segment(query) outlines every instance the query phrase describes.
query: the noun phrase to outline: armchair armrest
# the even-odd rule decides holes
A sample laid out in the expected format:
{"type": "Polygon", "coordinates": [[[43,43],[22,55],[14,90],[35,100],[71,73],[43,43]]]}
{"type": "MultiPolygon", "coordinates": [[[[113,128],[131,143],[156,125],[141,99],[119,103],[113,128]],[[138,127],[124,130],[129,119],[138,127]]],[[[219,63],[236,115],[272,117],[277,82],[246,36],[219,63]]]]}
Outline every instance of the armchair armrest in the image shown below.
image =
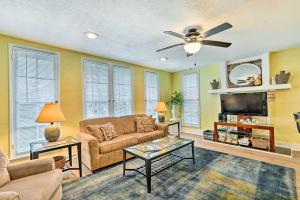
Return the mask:
{"type": "Polygon", "coordinates": [[[17,192],[11,191],[7,191],[5,192],[0,192],[0,200],[19,200],[19,196],[17,192]]]}
{"type": "Polygon", "coordinates": [[[164,136],[167,136],[168,134],[168,125],[166,124],[156,124],[155,127],[156,125],[156,130],[163,130],[164,132],[164,136]]]}
{"type": "Polygon", "coordinates": [[[53,158],[42,158],[44,159],[40,159],[27,161],[23,163],[18,164],[14,164],[8,165],[7,169],[9,173],[11,180],[17,179],[25,177],[42,173],[50,171],[55,169],[55,165],[54,160],[53,158]]]}
{"type": "Polygon", "coordinates": [[[97,139],[98,138],[93,137],[93,136],[86,133],[82,133],[82,132],[77,135],[77,136],[79,140],[80,140],[82,144],[81,145],[82,157],[82,161],[90,170],[94,170],[98,169],[99,163],[99,143],[97,139]]]}

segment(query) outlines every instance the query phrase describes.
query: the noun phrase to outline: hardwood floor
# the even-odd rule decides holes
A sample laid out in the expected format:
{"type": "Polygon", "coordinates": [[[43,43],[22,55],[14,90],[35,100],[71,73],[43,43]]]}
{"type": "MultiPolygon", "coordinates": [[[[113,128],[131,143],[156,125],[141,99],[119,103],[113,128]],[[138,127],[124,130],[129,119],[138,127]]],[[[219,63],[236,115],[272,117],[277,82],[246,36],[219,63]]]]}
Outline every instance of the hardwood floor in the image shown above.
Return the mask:
{"type": "MultiPolygon", "coordinates": [[[[202,136],[193,134],[181,133],[181,137],[182,137],[195,140],[195,146],[216,151],[233,155],[247,158],[251,159],[265,162],[279,165],[295,169],[296,173],[296,181],[297,193],[299,197],[300,195],[300,159],[296,159],[289,156],[272,153],[258,150],[245,148],[241,147],[218,143],[203,140],[202,136]]],[[[85,176],[92,173],[83,165],[83,176],[85,176]]],[[[74,171],[76,175],[78,177],[78,173],[74,171]]],[[[75,160],[73,163],[77,163],[75,160]]]]}

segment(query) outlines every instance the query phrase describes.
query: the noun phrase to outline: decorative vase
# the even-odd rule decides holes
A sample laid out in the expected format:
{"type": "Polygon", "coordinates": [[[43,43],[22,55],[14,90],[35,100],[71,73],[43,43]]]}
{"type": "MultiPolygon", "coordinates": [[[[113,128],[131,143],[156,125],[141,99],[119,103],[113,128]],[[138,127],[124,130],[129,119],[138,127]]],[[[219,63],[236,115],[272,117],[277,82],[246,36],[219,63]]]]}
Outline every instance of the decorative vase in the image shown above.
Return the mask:
{"type": "Polygon", "coordinates": [[[217,82],[215,78],[212,82],[210,82],[212,89],[218,89],[219,85],[219,84],[218,80],[217,82]]]}
{"type": "Polygon", "coordinates": [[[178,113],[179,107],[178,105],[172,105],[172,110],[171,111],[172,115],[172,119],[170,119],[174,121],[177,120],[178,113]]]}
{"type": "Polygon", "coordinates": [[[289,72],[285,72],[283,69],[283,71],[279,71],[281,72],[275,76],[276,85],[277,84],[284,84],[288,83],[288,80],[290,76],[290,73],[289,72]]]}

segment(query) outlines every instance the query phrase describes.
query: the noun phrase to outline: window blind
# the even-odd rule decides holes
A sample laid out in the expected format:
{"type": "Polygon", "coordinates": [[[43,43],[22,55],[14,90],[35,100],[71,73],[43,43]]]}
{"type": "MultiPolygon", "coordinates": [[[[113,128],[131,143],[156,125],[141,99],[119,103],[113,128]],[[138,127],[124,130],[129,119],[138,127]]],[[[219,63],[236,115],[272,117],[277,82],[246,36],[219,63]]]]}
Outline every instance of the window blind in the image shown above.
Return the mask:
{"type": "Polygon", "coordinates": [[[59,57],[55,54],[13,46],[12,45],[11,56],[12,61],[11,70],[11,103],[11,114],[12,118],[11,123],[11,131],[13,150],[13,156],[23,155],[29,151],[29,143],[44,138],[44,130],[47,124],[40,124],[35,122],[35,119],[39,113],[43,105],[48,102],[55,102],[58,98],[58,80],[57,75],[58,67],[57,62],[59,57]]]}
{"type": "Polygon", "coordinates": [[[187,125],[196,126],[200,126],[200,119],[199,96],[199,75],[196,73],[193,73],[189,74],[185,74],[183,77],[183,96],[184,100],[183,107],[183,123],[187,125]]]}
{"type": "Polygon", "coordinates": [[[158,116],[157,115],[157,113],[155,110],[156,103],[159,101],[159,75],[158,73],[150,72],[145,72],[144,76],[145,80],[145,110],[147,115],[151,115],[154,117],[158,116]]]}
{"type": "Polygon", "coordinates": [[[84,118],[88,118],[105,117],[109,116],[109,99],[110,101],[109,94],[109,65],[104,63],[89,61],[84,59],[83,64],[83,68],[84,75],[83,73],[84,87],[84,118]]]}
{"type": "Polygon", "coordinates": [[[132,76],[131,69],[126,67],[118,66],[112,66],[109,64],[83,59],[83,80],[84,90],[83,94],[84,104],[84,118],[92,118],[114,116],[131,115],[133,110],[132,101],[133,101],[132,94],[132,76]]]}
{"type": "Polygon", "coordinates": [[[118,66],[114,66],[113,69],[113,90],[114,98],[113,102],[114,116],[119,116],[128,115],[132,114],[133,107],[132,102],[132,80],[131,69],[129,68],[118,66]]]}

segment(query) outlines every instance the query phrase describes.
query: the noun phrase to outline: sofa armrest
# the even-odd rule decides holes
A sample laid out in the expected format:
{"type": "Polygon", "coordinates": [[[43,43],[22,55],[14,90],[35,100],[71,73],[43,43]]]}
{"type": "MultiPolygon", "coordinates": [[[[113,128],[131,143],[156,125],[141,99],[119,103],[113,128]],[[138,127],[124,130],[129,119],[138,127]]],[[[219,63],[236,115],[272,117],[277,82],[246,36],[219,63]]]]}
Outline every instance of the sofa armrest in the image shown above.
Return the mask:
{"type": "Polygon", "coordinates": [[[9,173],[11,180],[17,179],[29,176],[46,172],[50,171],[55,169],[55,163],[53,158],[52,157],[50,158],[46,158],[33,160],[27,161],[23,163],[18,164],[14,164],[8,165],[7,169],[9,173]]]}
{"type": "Polygon", "coordinates": [[[97,139],[98,138],[93,137],[93,136],[86,133],[82,133],[82,132],[77,135],[77,136],[79,140],[80,140],[82,144],[81,145],[82,157],[82,161],[90,170],[94,170],[98,169],[99,163],[99,143],[97,139]]]}
{"type": "Polygon", "coordinates": [[[156,130],[163,130],[164,132],[164,136],[167,136],[168,134],[168,125],[166,124],[156,124],[155,127],[156,125],[156,130]]]}
{"type": "Polygon", "coordinates": [[[7,191],[5,192],[0,192],[0,200],[19,200],[19,196],[17,192],[11,191],[7,191]]]}

